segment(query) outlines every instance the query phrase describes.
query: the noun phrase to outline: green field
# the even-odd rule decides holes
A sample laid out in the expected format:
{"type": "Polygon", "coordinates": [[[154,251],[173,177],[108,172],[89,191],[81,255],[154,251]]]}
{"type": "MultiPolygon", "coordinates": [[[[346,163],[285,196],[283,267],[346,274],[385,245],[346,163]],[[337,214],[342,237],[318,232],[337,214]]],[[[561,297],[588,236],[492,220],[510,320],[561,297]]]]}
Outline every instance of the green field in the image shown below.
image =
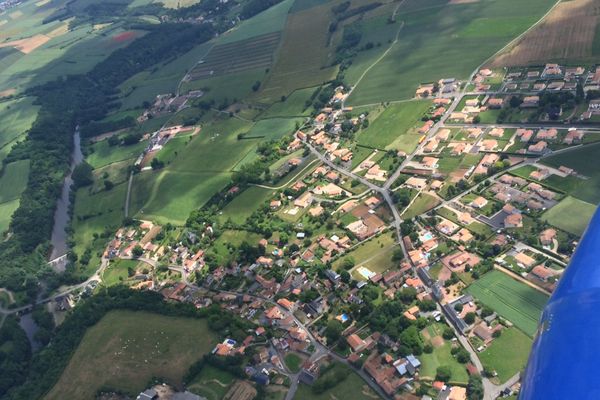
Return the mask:
{"type": "Polygon", "coordinates": [[[568,196],[559,203],[544,213],[541,219],[558,228],[576,235],[581,236],[585,230],[596,209],[595,205],[585,202],[570,196],[568,196]]]}
{"type": "Polygon", "coordinates": [[[417,131],[412,129],[418,124],[421,118],[431,105],[431,101],[416,101],[390,105],[370,124],[368,128],[357,136],[357,144],[382,149],[393,149],[400,150],[410,153],[415,149],[421,136],[417,131]]]}
{"type": "Polygon", "coordinates": [[[253,139],[276,140],[288,135],[291,135],[295,130],[296,123],[301,124],[302,119],[298,118],[273,118],[269,119],[258,120],[255,125],[251,128],[245,137],[247,139],[253,139]]]}
{"type": "Polygon", "coordinates": [[[237,140],[238,133],[247,133],[253,124],[233,118],[227,118],[206,126],[202,130],[170,164],[162,170],[142,173],[135,176],[131,201],[131,213],[165,222],[183,224],[192,210],[203,205],[214,193],[222,188],[230,181],[231,173],[236,165],[246,154],[254,149],[259,140],[237,140]]]}
{"type": "Polygon", "coordinates": [[[492,344],[484,351],[479,353],[479,357],[484,366],[496,371],[501,382],[504,382],[517,373],[523,370],[526,364],[531,347],[532,339],[516,328],[509,328],[503,329],[500,337],[493,340],[492,344]]]}
{"type": "MultiPolygon", "coordinates": [[[[422,364],[420,370],[420,376],[423,378],[433,380],[435,379],[436,371],[439,366],[449,366],[452,371],[451,381],[456,383],[465,384],[468,382],[468,376],[465,365],[459,363],[451,353],[452,344],[446,340],[443,345],[435,348],[431,354],[423,353],[418,357],[422,364]]],[[[443,325],[435,324],[426,328],[430,333],[431,336],[439,336],[443,331],[443,325]]]]}
{"type": "Polygon", "coordinates": [[[164,316],[145,312],[111,311],[94,326],[87,331],[57,383],[45,398],[49,400],[70,398],[75,399],[94,398],[98,389],[107,387],[127,393],[134,396],[146,388],[151,378],[161,377],[172,383],[179,384],[190,365],[209,352],[215,343],[214,337],[204,320],[164,316]]]}
{"type": "Polygon", "coordinates": [[[452,77],[462,79],[467,78],[475,68],[535,22],[554,2],[550,0],[536,0],[525,2],[517,0],[497,0],[464,4],[451,4],[441,1],[425,4],[416,0],[406,2],[399,10],[396,24],[404,23],[399,39],[385,58],[374,66],[360,83],[349,99],[349,104],[357,105],[412,98],[419,83],[436,81],[442,78],[452,77]]]}
{"type": "Polygon", "coordinates": [[[146,141],[139,142],[135,144],[126,146],[125,145],[109,146],[107,138],[90,146],[89,154],[86,158],[86,160],[93,168],[100,168],[119,161],[136,159],[140,155],[147,145],[146,141]]]}
{"type": "Polygon", "coordinates": [[[579,182],[575,181],[571,178],[570,186],[568,192],[572,196],[589,203],[597,204],[600,200],[600,171],[596,167],[596,163],[600,149],[600,143],[597,143],[584,146],[547,157],[543,161],[543,163],[557,168],[561,166],[566,166],[574,169],[577,173],[587,177],[579,182]]]}
{"type": "Polygon", "coordinates": [[[440,201],[435,197],[425,193],[420,193],[417,197],[407,209],[403,212],[401,216],[405,220],[411,219],[428,211],[435,207],[440,201]]]}
{"type": "MultiPolygon", "coordinates": [[[[16,139],[21,139],[24,134],[31,126],[37,117],[39,107],[32,104],[34,98],[27,97],[3,102],[0,103],[0,119],[2,123],[0,126],[0,149],[5,147],[10,148],[16,139]]],[[[0,157],[1,162],[4,157],[0,157]]]]}
{"type": "Polygon", "coordinates": [[[298,355],[294,353],[288,353],[285,357],[285,363],[286,365],[292,373],[295,373],[299,372],[303,361],[303,358],[298,355]]]}
{"type": "Polygon", "coordinates": [[[12,215],[19,205],[19,199],[27,184],[30,166],[30,160],[20,160],[7,164],[1,172],[0,181],[0,233],[4,232],[9,226],[12,215]]]}
{"type": "Polygon", "coordinates": [[[281,96],[288,96],[295,90],[319,85],[335,77],[337,66],[331,66],[334,51],[332,44],[328,43],[329,33],[328,29],[331,16],[330,12],[331,6],[328,2],[321,5],[298,11],[288,16],[283,33],[283,37],[276,60],[262,88],[255,98],[260,102],[270,104],[280,100],[281,96]]]}
{"type": "Polygon", "coordinates": [[[513,279],[507,275],[499,271],[494,270],[486,274],[467,288],[467,291],[484,304],[495,310],[501,316],[512,322],[514,325],[531,337],[535,334],[540,315],[543,308],[548,300],[547,296],[528,286],[513,279]]]}
{"type": "MultiPolygon", "coordinates": [[[[380,398],[378,395],[373,392],[365,382],[348,367],[338,364],[333,367],[347,370],[347,377],[332,388],[331,388],[320,394],[315,394],[308,385],[301,383],[298,387],[294,400],[304,400],[308,399],[315,400],[352,399],[353,400],[376,400],[380,398]]],[[[328,371],[326,374],[332,372],[328,371]]]]}
{"type": "Polygon", "coordinates": [[[224,398],[235,379],[233,375],[227,372],[208,365],[206,365],[190,384],[188,390],[199,395],[204,397],[208,400],[220,400],[224,398]]]}
{"type": "Polygon", "coordinates": [[[308,116],[310,113],[310,109],[306,107],[305,103],[316,89],[317,88],[308,88],[304,89],[296,90],[283,101],[276,102],[260,115],[260,118],[287,117],[308,116]]]}
{"type": "Polygon", "coordinates": [[[229,203],[225,206],[220,217],[220,220],[225,221],[230,219],[235,223],[241,224],[260,206],[274,195],[275,191],[270,189],[266,189],[258,187],[250,187],[237,196],[229,203]]]}

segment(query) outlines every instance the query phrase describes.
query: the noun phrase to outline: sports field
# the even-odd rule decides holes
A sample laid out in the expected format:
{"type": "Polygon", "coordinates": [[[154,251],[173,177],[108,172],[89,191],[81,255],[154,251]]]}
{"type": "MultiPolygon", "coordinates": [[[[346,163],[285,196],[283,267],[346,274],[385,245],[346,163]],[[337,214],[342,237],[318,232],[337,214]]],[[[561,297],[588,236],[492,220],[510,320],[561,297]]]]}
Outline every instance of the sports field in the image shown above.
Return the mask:
{"type": "Polygon", "coordinates": [[[394,104],[387,107],[375,120],[371,122],[368,128],[358,135],[357,140],[358,144],[369,147],[381,149],[395,149],[404,151],[408,153],[412,152],[416,147],[421,136],[416,129],[421,118],[431,105],[431,101],[412,101],[404,103],[394,104]]]}
{"type": "Polygon", "coordinates": [[[348,105],[358,105],[412,98],[419,83],[436,81],[442,78],[467,78],[475,69],[479,65],[539,19],[555,1],[549,0],[534,0],[525,2],[518,0],[499,0],[467,2],[463,4],[453,4],[442,1],[424,3],[415,0],[404,3],[398,12],[396,25],[405,22],[398,41],[384,59],[379,62],[369,71],[348,100],[348,105]]]}
{"type": "Polygon", "coordinates": [[[491,345],[484,351],[479,353],[479,357],[484,366],[496,371],[501,382],[504,382],[519,372],[523,370],[526,364],[532,343],[532,339],[516,328],[503,329],[500,337],[494,339],[491,345]]]}
{"type": "Polygon", "coordinates": [[[215,343],[215,338],[204,320],[165,316],[145,312],[111,311],[94,326],[87,331],[57,383],[45,399],[89,399],[94,398],[98,389],[107,387],[127,393],[134,396],[146,388],[152,377],[161,377],[178,385],[190,365],[209,352],[215,343]]]}
{"type": "Polygon", "coordinates": [[[486,274],[467,288],[467,291],[484,304],[490,307],[500,315],[510,321],[529,336],[533,337],[537,328],[538,321],[543,308],[548,300],[547,296],[528,286],[513,279],[500,271],[495,270],[486,274]]]}
{"type": "Polygon", "coordinates": [[[568,196],[555,206],[551,208],[543,214],[542,219],[552,225],[565,231],[581,236],[585,230],[596,209],[595,205],[583,201],[570,196],[568,196]]]}

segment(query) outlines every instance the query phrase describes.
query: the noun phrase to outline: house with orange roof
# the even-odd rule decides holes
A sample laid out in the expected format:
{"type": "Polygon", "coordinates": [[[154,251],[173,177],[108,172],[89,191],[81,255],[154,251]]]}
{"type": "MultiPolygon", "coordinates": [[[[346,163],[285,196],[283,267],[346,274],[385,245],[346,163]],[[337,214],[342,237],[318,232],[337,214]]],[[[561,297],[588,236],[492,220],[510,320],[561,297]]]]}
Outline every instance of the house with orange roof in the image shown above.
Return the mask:
{"type": "Polygon", "coordinates": [[[504,220],[504,224],[505,228],[519,228],[523,226],[523,218],[521,214],[519,213],[513,213],[515,214],[508,215],[504,220]]]}
{"type": "Polygon", "coordinates": [[[420,190],[424,189],[427,185],[427,180],[422,178],[419,178],[412,176],[405,181],[405,185],[414,189],[420,190]]]}
{"type": "Polygon", "coordinates": [[[438,167],[439,160],[438,158],[426,156],[425,158],[424,156],[421,162],[421,163],[428,168],[435,169],[438,167]]]}
{"type": "Polygon", "coordinates": [[[548,148],[548,143],[541,141],[531,145],[527,148],[527,151],[531,153],[538,153],[536,154],[544,153],[548,148]]]}
{"type": "Polygon", "coordinates": [[[541,232],[539,236],[540,242],[543,246],[551,246],[556,238],[557,234],[556,230],[551,228],[549,228],[541,232]]]}
{"type": "Polygon", "coordinates": [[[286,298],[280,298],[277,302],[279,305],[290,311],[294,311],[296,307],[296,303],[291,301],[286,298]]]}
{"type": "Polygon", "coordinates": [[[451,131],[450,129],[444,128],[442,129],[441,129],[436,133],[435,138],[436,138],[441,141],[447,141],[449,138],[451,131]]]}
{"type": "Polygon", "coordinates": [[[312,203],[313,199],[312,193],[308,192],[308,191],[304,193],[294,201],[294,205],[297,207],[302,208],[306,208],[312,203]]]}
{"type": "Polygon", "coordinates": [[[475,208],[480,209],[484,207],[488,204],[488,200],[485,198],[481,196],[479,196],[472,201],[471,201],[470,205],[475,208]]]}
{"type": "Polygon", "coordinates": [[[504,133],[504,130],[505,129],[496,127],[490,130],[489,135],[495,137],[499,138],[503,137],[504,133]]]}

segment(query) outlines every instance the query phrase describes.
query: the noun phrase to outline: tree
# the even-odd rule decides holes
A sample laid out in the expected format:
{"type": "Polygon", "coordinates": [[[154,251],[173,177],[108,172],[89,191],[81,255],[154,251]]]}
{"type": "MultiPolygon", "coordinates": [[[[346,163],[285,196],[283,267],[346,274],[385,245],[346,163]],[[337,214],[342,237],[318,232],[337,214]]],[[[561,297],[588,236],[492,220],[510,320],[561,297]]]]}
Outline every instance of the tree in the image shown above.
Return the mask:
{"type": "Polygon", "coordinates": [[[252,86],[252,90],[255,92],[257,92],[259,89],[261,85],[261,82],[257,80],[252,86]]]}
{"type": "Polygon", "coordinates": [[[477,375],[470,375],[467,388],[467,396],[468,400],[482,400],[484,397],[484,390],[481,376],[477,375]]]}
{"type": "Polygon", "coordinates": [[[457,352],[455,355],[458,362],[464,364],[465,364],[470,361],[470,355],[468,351],[461,347],[457,352]]]}
{"type": "Polygon", "coordinates": [[[404,254],[401,248],[399,247],[393,251],[392,258],[393,261],[400,261],[404,258],[404,254]]]}
{"type": "Polygon", "coordinates": [[[93,184],[93,167],[85,161],[75,167],[73,171],[72,176],[73,182],[76,188],[79,188],[93,184]]]}
{"type": "Polygon", "coordinates": [[[341,280],[345,283],[349,283],[351,281],[351,277],[350,273],[346,270],[342,270],[340,273],[341,280]]]}
{"type": "Polygon", "coordinates": [[[453,338],[454,336],[454,331],[449,327],[445,327],[442,335],[444,339],[449,340],[453,338]]]}
{"type": "Polygon", "coordinates": [[[137,245],[133,248],[132,253],[132,254],[134,258],[138,258],[142,256],[144,252],[142,247],[139,245],[137,245]]]}
{"type": "Polygon", "coordinates": [[[328,343],[333,343],[337,341],[341,336],[341,334],[344,328],[343,327],[342,323],[337,320],[333,319],[328,322],[326,327],[325,334],[328,343]]]}
{"type": "Polygon", "coordinates": [[[464,320],[466,323],[470,325],[474,323],[475,321],[476,314],[474,312],[470,312],[465,315],[464,320]]]}
{"type": "Polygon", "coordinates": [[[344,270],[348,270],[354,267],[355,265],[355,260],[351,257],[347,257],[343,259],[342,263],[342,267],[344,270]]]}
{"type": "Polygon", "coordinates": [[[435,379],[439,381],[446,382],[450,380],[452,376],[452,372],[451,367],[446,365],[443,365],[438,367],[436,371],[436,375],[435,379]]]}
{"type": "Polygon", "coordinates": [[[164,162],[155,157],[156,158],[153,158],[151,162],[151,166],[153,170],[158,170],[163,168],[165,164],[164,162]]]}
{"type": "Polygon", "coordinates": [[[511,108],[517,108],[521,105],[523,101],[521,97],[517,96],[512,96],[509,102],[511,108]]]}
{"type": "Polygon", "coordinates": [[[114,183],[108,179],[105,179],[104,182],[104,186],[106,191],[109,191],[113,189],[114,187],[114,183]]]}

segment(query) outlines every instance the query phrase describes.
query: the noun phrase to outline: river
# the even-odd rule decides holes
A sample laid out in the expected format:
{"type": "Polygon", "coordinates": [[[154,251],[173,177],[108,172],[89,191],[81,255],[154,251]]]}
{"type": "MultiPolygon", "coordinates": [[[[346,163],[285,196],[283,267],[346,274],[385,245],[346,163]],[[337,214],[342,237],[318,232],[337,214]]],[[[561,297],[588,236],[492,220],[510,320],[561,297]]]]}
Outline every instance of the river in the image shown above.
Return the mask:
{"type": "Polygon", "coordinates": [[[34,339],[35,334],[39,328],[35,321],[34,321],[33,317],[31,313],[28,313],[21,316],[20,319],[19,324],[24,331],[25,331],[26,335],[29,340],[31,347],[34,352],[38,350],[41,346],[39,342],[34,339]]]}
{"type": "MultiPolygon", "coordinates": [[[[75,167],[83,161],[83,154],[81,148],[81,141],[79,127],[77,127],[73,136],[74,145],[69,173],[65,178],[63,185],[61,196],[58,201],[54,216],[54,224],[51,239],[52,251],[50,256],[50,260],[54,260],[67,254],[68,250],[67,240],[68,236],[65,230],[70,222],[69,210],[70,202],[70,190],[72,183],[72,173],[75,167]]],[[[65,263],[63,262],[52,266],[59,271],[64,271],[65,263]]]]}

